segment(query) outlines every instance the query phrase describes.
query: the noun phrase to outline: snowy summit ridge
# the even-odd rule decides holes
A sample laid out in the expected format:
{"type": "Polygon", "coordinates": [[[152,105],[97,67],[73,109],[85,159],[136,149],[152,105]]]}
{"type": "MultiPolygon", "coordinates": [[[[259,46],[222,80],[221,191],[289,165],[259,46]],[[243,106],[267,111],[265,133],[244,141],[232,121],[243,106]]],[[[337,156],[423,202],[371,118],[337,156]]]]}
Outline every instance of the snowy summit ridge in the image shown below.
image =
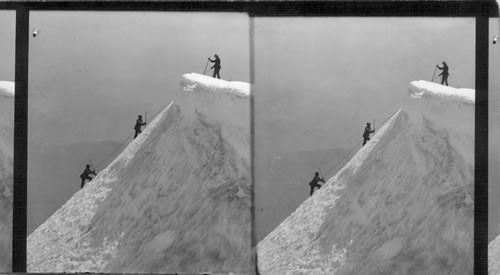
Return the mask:
{"type": "Polygon", "coordinates": [[[182,86],[184,91],[201,91],[219,93],[223,93],[230,94],[235,96],[248,97],[250,94],[250,84],[245,82],[233,81],[228,82],[228,81],[223,80],[204,75],[193,73],[188,74],[184,74],[181,81],[182,86]]]}
{"type": "Polygon", "coordinates": [[[472,274],[473,266],[474,131],[474,104],[470,99],[455,91],[420,82],[411,82],[409,95],[405,109],[396,112],[339,172],[303,203],[273,231],[257,245],[258,263],[261,274],[472,274]]]}
{"type": "Polygon", "coordinates": [[[10,81],[0,81],[0,95],[6,97],[14,97],[15,93],[15,83],[10,81]]]}
{"type": "Polygon", "coordinates": [[[436,83],[421,80],[419,81],[414,81],[409,84],[409,92],[411,97],[415,98],[419,98],[427,96],[433,96],[431,97],[441,98],[445,100],[452,100],[466,104],[475,104],[475,89],[455,88],[438,84],[436,83]]]}
{"type": "Polygon", "coordinates": [[[114,161],[33,232],[28,238],[28,272],[90,272],[197,273],[209,272],[224,273],[232,272],[247,273],[253,269],[251,253],[250,148],[250,114],[247,90],[232,86],[224,81],[193,74],[183,76],[176,97],[114,161]]]}

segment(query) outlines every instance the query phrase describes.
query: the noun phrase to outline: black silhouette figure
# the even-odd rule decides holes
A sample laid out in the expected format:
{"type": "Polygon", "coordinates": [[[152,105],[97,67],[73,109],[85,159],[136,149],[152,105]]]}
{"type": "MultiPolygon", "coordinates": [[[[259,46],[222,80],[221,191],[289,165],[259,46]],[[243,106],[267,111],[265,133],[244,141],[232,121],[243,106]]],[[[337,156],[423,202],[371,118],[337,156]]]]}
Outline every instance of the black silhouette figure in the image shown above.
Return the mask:
{"type": "Polygon", "coordinates": [[[438,75],[443,77],[441,82],[442,86],[444,83],[447,87],[448,85],[448,81],[447,81],[449,74],[449,69],[447,64],[444,60],[443,63],[442,61],[443,67],[439,67],[438,65],[435,66],[439,69],[443,71],[438,75]]]}
{"type": "Polygon", "coordinates": [[[370,122],[369,124],[367,121],[367,124],[365,128],[365,130],[362,136],[363,138],[363,142],[362,146],[364,146],[367,142],[368,141],[370,140],[370,134],[375,132],[375,130],[371,130],[370,122]]]}
{"type": "Polygon", "coordinates": [[[142,132],[141,129],[141,127],[146,125],[146,123],[142,121],[142,116],[140,115],[138,115],[138,118],[134,127],[135,132],[134,139],[142,132]]]}
{"type": "Polygon", "coordinates": [[[320,178],[319,173],[317,172],[315,172],[315,175],[313,179],[309,184],[311,189],[310,190],[310,195],[311,197],[314,191],[314,189],[316,186],[319,190],[321,187],[321,185],[317,183],[320,182],[320,181],[324,183],[325,183],[324,178],[320,178]]]}
{"type": "Polygon", "coordinates": [[[83,188],[85,184],[85,180],[87,180],[91,181],[92,179],[92,177],[90,177],[90,174],[96,175],[95,171],[91,169],[89,164],[87,164],[85,169],[83,173],[80,175],[81,181],[81,188],[83,188]]]}
{"type": "Polygon", "coordinates": [[[220,79],[220,75],[219,74],[221,67],[220,62],[221,64],[221,61],[218,55],[214,53],[215,59],[213,60],[209,58],[208,59],[210,62],[215,63],[214,66],[211,67],[211,70],[213,67],[214,71],[213,75],[214,79],[216,76],[219,80],[220,79]]]}

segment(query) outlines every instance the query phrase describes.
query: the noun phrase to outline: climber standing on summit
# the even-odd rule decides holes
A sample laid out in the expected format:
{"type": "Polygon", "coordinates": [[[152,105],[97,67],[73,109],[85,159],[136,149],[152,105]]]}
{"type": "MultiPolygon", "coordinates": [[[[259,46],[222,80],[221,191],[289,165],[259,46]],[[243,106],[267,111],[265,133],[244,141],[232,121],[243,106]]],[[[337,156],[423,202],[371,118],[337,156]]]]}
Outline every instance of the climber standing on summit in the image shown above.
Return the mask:
{"type": "Polygon", "coordinates": [[[91,181],[92,179],[92,177],[90,177],[90,174],[96,175],[95,170],[93,170],[91,169],[89,164],[87,164],[85,169],[83,173],[80,175],[81,181],[81,188],[83,188],[85,184],[85,180],[87,180],[91,181]]]}
{"type": "Polygon", "coordinates": [[[363,146],[367,143],[367,141],[371,140],[370,139],[370,134],[375,132],[375,130],[371,130],[371,127],[369,122],[367,122],[364,132],[362,136],[364,140],[363,141],[362,147],[363,146]]]}
{"type": "Polygon", "coordinates": [[[218,79],[220,79],[220,75],[219,74],[221,66],[221,64],[220,66],[221,61],[218,55],[216,54],[214,54],[215,58],[214,60],[210,59],[210,56],[208,59],[210,62],[215,63],[214,66],[211,67],[211,69],[215,69],[214,70],[213,76],[215,79],[216,75],[218,79]]]}
{"type": "Polygon", "coordinates": [[[443,71],[438,75],[441,76],[442,74],[442,78],[441,85],[446,84],[447,87],[448,85],[448,81],[447,81],[449,74],[449,69],[447,64],[444,60],[443,63],[442,61],[443,67],[439,67],[438,65],[435,66],[439,69],[443,71]]]}
{"type": "Polygon", "coordinates": [[[313,179],[309,184],[311,189],[310,190],[310,196],[312,196],[315,187],[318,187],[319,190],[321,187],[320,183],[319,185],[318,182],[322,181],[321,182],[325,183],[324,178],[322,178],[320,177],[318,172],[315,172],[315,175],[313,179]]]}
{"type": "Polygon", "coordinates": [[[141,129],[141,127],[146,125],[146,123],[142,121],[142,116],[140,115],[138,115],[138,118],[134,127],[135,132],[134,139],[142,132],[141,129]]]}

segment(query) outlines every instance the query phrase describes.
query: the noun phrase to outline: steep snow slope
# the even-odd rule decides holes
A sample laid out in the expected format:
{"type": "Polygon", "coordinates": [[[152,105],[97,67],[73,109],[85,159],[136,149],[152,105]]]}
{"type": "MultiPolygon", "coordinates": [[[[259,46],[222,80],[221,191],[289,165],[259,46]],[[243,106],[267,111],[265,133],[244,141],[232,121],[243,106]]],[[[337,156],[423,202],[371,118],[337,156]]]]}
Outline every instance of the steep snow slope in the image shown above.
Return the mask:
{"type": "Polygon", "coordinates": [[[13,141],[14,119],[14,82],[0,81],[0,272],[11,272],[11,259],[12,227],[13,185],[13,141]]]}
{"type": "Polygon", "coordinates": [[[423,81],[410,82],[408,103],[382,126],[368,144],[358,151],[348,164],[265,238],[257,245],[259,269],[264,274],[452,274],[473,274],[473,188],[474,96],[464,95],[450,88],[443,92],[441,86],[423,81]]]}
{"type": "Polygon", "coordinates": [[[104,170],[82,190],[77,193],[52,216],[28,237],[28,272],[155,272],[169,273],[230,272],[250,272],[253,268],[251,255],[250,190],[250,135],[249,84],[228,82],[196,74],[187,74],[182,77],[181,88],[174,101],[159,114],[137,138],[104,170]]]}

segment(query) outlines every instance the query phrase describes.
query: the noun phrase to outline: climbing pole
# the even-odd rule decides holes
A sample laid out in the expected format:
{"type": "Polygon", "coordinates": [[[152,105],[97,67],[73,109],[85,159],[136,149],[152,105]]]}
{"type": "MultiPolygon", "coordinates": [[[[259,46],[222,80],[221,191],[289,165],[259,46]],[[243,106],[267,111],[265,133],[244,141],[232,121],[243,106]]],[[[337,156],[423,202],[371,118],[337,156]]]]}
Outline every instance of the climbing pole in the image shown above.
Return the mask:
{"type": "Polygon", "coordinates": [[[209,61],[208,59],[204,70],[203,75],[205,75],[206,71],[209,61]]]}
{"type": "Polygon", "coordinates": [[[431,82],[433,82],[437,68],[436,66],[435,68],[431,82]]]}

